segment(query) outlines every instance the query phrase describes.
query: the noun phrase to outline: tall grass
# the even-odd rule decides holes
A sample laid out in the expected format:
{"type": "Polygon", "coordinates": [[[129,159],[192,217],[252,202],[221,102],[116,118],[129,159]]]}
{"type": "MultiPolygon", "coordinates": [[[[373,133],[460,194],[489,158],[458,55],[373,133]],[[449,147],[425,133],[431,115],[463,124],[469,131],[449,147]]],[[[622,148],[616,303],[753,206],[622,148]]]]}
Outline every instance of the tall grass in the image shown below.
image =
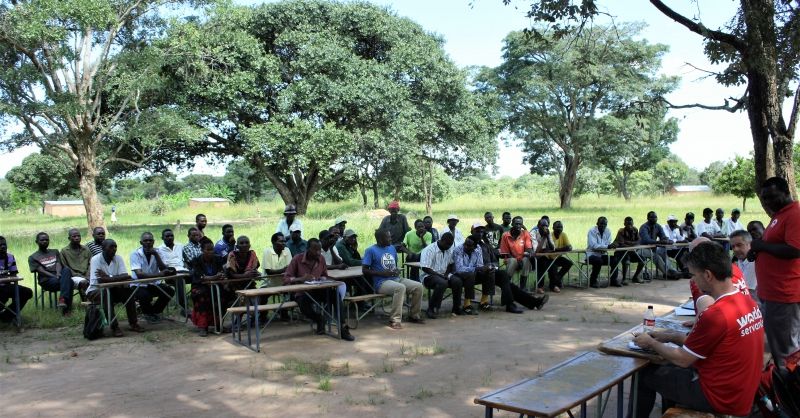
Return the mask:
{"type": "MultiPolygon", "coordinates": [[[[633,216],[636,225],[643,223],[647,212],[653,210],[659,214],[659,223],[665,223],[667,215],[673,214],[682,220],[687,211],[695,212],[698,223],[702,218],[702,209],[706,207],[725,209],[727,217],[731,209],[740,206],[741,201],[734,196],[705,194],[635,198],[627,202],[619,198],[608,196],[586,196],[574,199],[572,209],[560,210],[557,195],[536,199],[496,196],[477,196],[468,194],[434,205],[432,214],[435,226],[440,229],[446,228],[445,221],[449,214],[454,213],[460,218],[459,228],[466,234],[473,222],[483,222],[483,212],[492,211],[498,224],[504,211],[524,217],[526,226],[533,227],[542,215],[549,214],[551,221],[561,220],[574,248],[584,248],[587,232],[596,222],[597,216],[606,216],[612,231],[622,226],[624,217],[633,216]]],[[[223,208],[206,208],[170,207],[160,216],[152,215],[150,208],[156,201],[139,200],[117,205],[118,224],[109,226],[108,237],[117,240],[119,254],[128,261],[130,253],[137,248],[140,234],[146,231],[154,233],[160,246],[160,231],[165,228],[176,228],[176,241],[186,242],[187,229],[194,224],[194,215],[201,212],[207,215],[209,223],[205,233],[216,242],[221,236],[221,225],[233,222],[236,235],[247,235],[259,256],[268,245],[282,214],[284,204],[280,201],[259,202],[251,204],[239,203],[223,208]]],[[[32,286],[32,279],[27,267],[27,257],[37,249],[34,240],[36,232],[43,231],[51,235],[51,248],[60,249],[67,245],[67,230],[72,227],[80,227],[86,244],[91,238],[86,229],[85,217],[57,218],[46,215],[17,214],[5,212],[0,220],[0,234],[7,238],[9,251],[15,255],[27,286],[32,286]]],[[[337,217],[344,216],[348,219],[347,228],[355,230],[359,235],[359,246],[363,249],[374,243],[373,231],[378,227],[383,214],[370,208],[363,208],[357,200],[342,202],[313,202],[302,220],[306,239],[331,226],[337,217]]],[[[406,213],[410,223],[425,215],[424,203],[401,202],[401,212],[406,213]]],[[[769,218],[754,200],[740,219],[744,222],[756,219],[765,221],[769,218]]],[[[25,310],[25,316],[48,324],[61,322],[47,315],[35,314],[32,301],[25,310]]],[[[106,221],[110,220],[110,205],[106,209],[106,221]]]]}

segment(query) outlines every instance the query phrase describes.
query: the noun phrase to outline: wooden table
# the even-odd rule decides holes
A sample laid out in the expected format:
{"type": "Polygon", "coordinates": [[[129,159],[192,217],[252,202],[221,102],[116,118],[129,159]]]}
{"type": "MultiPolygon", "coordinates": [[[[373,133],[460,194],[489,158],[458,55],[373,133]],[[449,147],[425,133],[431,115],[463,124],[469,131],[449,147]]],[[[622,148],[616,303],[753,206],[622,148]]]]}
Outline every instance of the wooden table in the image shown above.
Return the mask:
{"type": "Polygon", "coordinates": [[[523,380],[514,384],[474,399],[474,403],[485,406],[485,417],[492,417],[494,409],[516,412],[522,415],[542,417],[553,417],[568,411],[577,406],[581,407],[581,417],[586,417],[586,405],[590,399],[598,397],[598,416],[602,415],[602,398],[605,391],[617,386],[617,416],[621,418],[623,414],[623,392],[625,379],[634,375],[648,364],[647,360],[629,357],[611,356],[595,352],[584,352],[573,358],[557,365],[533,378],[523,380]]]}
{"type": "Polygon", "coordinates": [[[23,280],[23,278],[18,276],[8,277],[0,278],[0,285],[10,284],[14,286],[14,309],[10,310],[7,306],[5,309],[9,309],[15,316],[15,323],[18,329],[21,329],[22,322],[21,315],[20,299],[19,290],[19,281],[23,280]]]}
{"type": "MultiPolygon", "coordinates": [[[[113,287],[132,287],[136,285],[147,285],[162,281],[176,281],[184,285],[186,279],[190,277],[188,273],[182,273],[169,276],[156,277],[141,279],[136,279],[119,281],[102,283],[97,284],[97,287],[100,291],[101,301],[101,305],[105,311],[108,324],[112,324],[116,316],[114,309],[110,292],[113,287]]],[[[135,289],[122,305],[126,305],[135,297],[135,289]]],[[[176,295],[171,296],[159,288],[160,291],[172,301],[178,293],[176,289],[176,295]]],[[[183,295],[184,307],[186,302],[185,291],[179,292],[183,295]]],[[[176,288],[181,289],[185,286],[176,283],[176,288]]]]}
{"type": "MultiPolygon", "coordinates": [[[[227,278],[219,280],[206,280],[202,282],[210,287],[212,310],[212,315],[214,326],[214,332],[218,334],[222,333],[224,321],[228,312],[223,312],[224,308],[228,308],[222,306],[222,300],[221,295],[222,291],[221,287],[227,284],[247,282],[246,287],[257,280],[277,278],[283,278],[282,274],[278,275],[262,275],[254,277],[242,278],[237,279],[227,278]]],[[[231,306],[235,306],[238,301],[238,298],[232,302],[231,306]]]]}
{"type": "MultiPolygon", "coordinates": [[[[339,298],[335,289],[343,282],[331,280],[325,280],[310,284],[309,283],[240,290],[236,294],[244,299],[246,310],[244,322],[247,326],[247,347],[255,351],[260,352],[261,327],[257,307],[261,296],[281,296],[281,305],[288,301],[288,295],[292,293],[304,293],[319,307],[322,314],[329,319],[336,322],[339,337],[341,340],[342,325],[340,303],[331,303],[331,292],[334,298],[339,298]],[[327,288],[326,301],[322,303],[313,298],[310,292],[327,288]],[[253,348],[250,324],[250,320],[254,320],[255,338],[255,348],[253,348]],[[330,313],[327,308],[332,305],[330,313]]],[[[264,324],[264,328],[271,323],[274,315],[264,324]]],[[[241,331],[238,331],[239,338],[238,343],[244,345],[241,340],[241,331]]]]}
{"type": "MultiPolygon", "coordinates": [[[[603,342],[598,345],[598,350],[605,353],[620,356],[625,356],[645,359],[657,364],[664,364],[667,362],[659,355],[630,349],[628,343],[633,340],[633,335],[642,332],[642,325],[637,325],[613,338],[603,342]]],[[[682,322],[695,318],[692,316],[676,316],[672,313],[656,318],[656,330],[675,330],[688,332],[690,328],[682,326],[682,322]]]]}
{"type": "Polygon", "coordinates": [[[346,269],[328,269],[328,278],[335,280],[343,280],[355,278],[363,276],[363,270],[361,266],[351,266],[346,269]]]}

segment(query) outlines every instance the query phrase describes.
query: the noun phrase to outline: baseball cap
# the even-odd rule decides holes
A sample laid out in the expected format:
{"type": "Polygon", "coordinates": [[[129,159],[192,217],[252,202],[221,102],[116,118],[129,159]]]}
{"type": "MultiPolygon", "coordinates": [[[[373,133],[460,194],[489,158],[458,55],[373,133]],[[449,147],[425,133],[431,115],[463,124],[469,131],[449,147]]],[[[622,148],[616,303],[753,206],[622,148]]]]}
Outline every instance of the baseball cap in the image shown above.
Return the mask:
{"type": "Polygon", "coordinates": [[[357,238],[357,235],[355,231],[351,229],[347,229],[344,233],[344,237],[356,236],[357,238]]]}
{"type": "Polygon", "coordinates": [[[297,214],[296,206],[292,204],[288,204],[290,205],[286,205],[284,210],[284,214],[297,214]]]}
{"type": "Polygon", "coordinates": [[[450,214],[447,219],[448,221],[451,220],[457,220],[457,221],[459,220],[458,216],[454,214],[450,214]]]}
{"type": "Polygon", "coordinates": [[[485,228],[485,225],[481,224],[483,223],[476,222],[472,224],[472,229],[483,228],[485,228]]]}
{"type": "Polygon", "coordinates": [[[667,218],[668,223],[670,221],[676,221],[678,220],[676,216],[674,215],[669,215],[667,218]]]}
{"type": "Polygon", "coordinates": [[[289,227],[289,231],[292,232],[298,231],[302,232],[302,228],[299,225],[293,224],[289,227]]]}
{"type": "Polygon", "coordinates": [[[334,225],[337,225],[341,223],[345,223],[347,222],[347,218],[343,216],[340,216],[335,219],[334,225]]]}

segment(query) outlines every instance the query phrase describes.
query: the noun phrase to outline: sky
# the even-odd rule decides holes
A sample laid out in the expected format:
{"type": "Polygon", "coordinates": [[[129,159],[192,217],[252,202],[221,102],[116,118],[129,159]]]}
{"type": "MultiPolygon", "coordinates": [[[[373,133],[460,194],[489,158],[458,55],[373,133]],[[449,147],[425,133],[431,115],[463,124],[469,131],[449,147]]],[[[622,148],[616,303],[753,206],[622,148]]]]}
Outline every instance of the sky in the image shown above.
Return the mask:
{"type": "MultiPolygon", "coordinates": [[[[370,0],[418,23],[427,31],[441,35],[445,41],[444,48],[452,60],[459,66],[498,66],[502,60],[502,41],[510,31],[524,29],[532,24],[525,16],[527,2],[514,0],[507,6],[500,0],[370,0]]],[[[705,73],[693,67],[711,71],[716,68],[704,57],[702,39],[660,13],[648,2],[641,0],[599,0],[604,17],[598,18],[597,23],[640,21],[648,24],[641,37],[652,43],[663,43],[671,48],[662,60],[662,74],[681,76],[680,87],[667,98],[674,104],[700,103],[719,106],[725,98],[742,96],[743,88],[727,88],[719,85],[711,78],[704,78],[705,73]]],[[[716,110],[686,109],[670,111],[670,115],[678,118],[680,129],[677,141],[671,145],[671,151],[693,168],[701,170],[714,161],[731,159],[736,155],[745,156],[753,149],[746,112],[732,113],[716,110]]],[[[669,5],[686,16],[701,20],[704,25],[711,28],[718,28],[725,24],[735,12],[737,3],[731,0],[708,0],[704,1],[672,0],[669,5]]],[[[522,163],[523,154],[518,145],[501,143],[496,175],[517,177],[528,172],[530,167],[522,163]]],[[[5,157],[7,164],[0,166],[0,175],[4,176],[9,169],[20,164],[24,157],[37,150],[33,146],[16,151],[5,157]]],[[[225,172],[223,166],[211,166],[199,159],[193,173],[221,175],[225,172]]],[[[238,4],[249,5],[271,2],[259,0],[233,0],[238,4]]]]}

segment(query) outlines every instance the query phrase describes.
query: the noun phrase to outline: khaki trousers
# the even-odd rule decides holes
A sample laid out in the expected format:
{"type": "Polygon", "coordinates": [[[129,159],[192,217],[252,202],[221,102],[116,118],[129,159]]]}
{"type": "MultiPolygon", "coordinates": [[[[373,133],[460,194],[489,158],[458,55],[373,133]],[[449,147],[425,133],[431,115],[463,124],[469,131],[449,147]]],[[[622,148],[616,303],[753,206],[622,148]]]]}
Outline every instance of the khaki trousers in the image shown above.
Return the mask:
{"type": "Polygon", "coordinates": [[[390,316],[390,321],[394,323],[401,323],[402,311],[406,295],[409,295],[411,302],[410,313],[410,317],[416,319],[420,318],[421,303],[422,297],[423,285],[419,282],[403,278],[396,280],[387,280],[383,282],[378,290],[378,293],[392,296],[392,302],[390,316]]]}

